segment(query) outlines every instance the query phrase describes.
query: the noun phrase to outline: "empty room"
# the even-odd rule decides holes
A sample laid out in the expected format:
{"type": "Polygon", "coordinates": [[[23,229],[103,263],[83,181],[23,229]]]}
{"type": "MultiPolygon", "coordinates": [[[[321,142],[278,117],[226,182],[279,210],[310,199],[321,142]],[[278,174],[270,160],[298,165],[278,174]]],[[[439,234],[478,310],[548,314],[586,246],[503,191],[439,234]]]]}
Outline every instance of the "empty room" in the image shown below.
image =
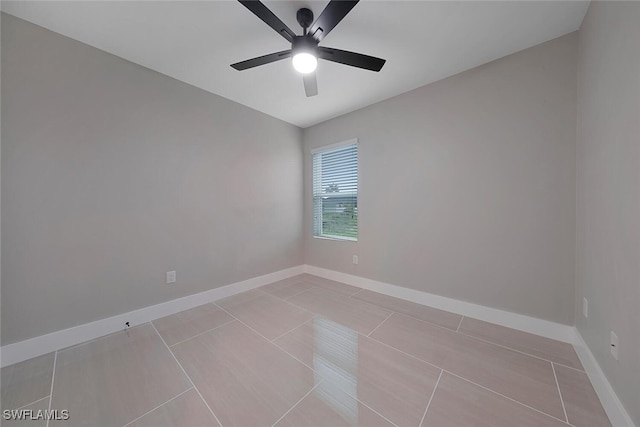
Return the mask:
{"type": "Polygon", "coordinates": [[[456,1],[339,0],[65,1],[1,1],[0,294],[1,425],[9,427],[299,427],[640,426],[640,1],[456,1]]]}

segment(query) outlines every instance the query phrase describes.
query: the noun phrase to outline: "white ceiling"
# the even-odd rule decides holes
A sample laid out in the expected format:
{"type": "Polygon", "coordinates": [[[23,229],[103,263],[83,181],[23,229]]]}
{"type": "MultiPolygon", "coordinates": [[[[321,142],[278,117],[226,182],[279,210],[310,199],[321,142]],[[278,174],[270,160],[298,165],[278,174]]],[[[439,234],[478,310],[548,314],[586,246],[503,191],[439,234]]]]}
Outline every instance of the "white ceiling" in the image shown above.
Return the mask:
{"type": "MultiPolygon", "coordinates": [[[[242,60],[290,48],[286,41],[236,1],[2,1],[2,10],[31,22],[301,127],[306,127],[388,98],[579,29],[589,1],[371,1],[363,0],[320,44],[388,59],[381,72],[376,73],[320,60],[317,72],[319,96],[305,98],[301,75],[293,70],[290,59],[239,72],[228,65],[242,60]]],[[[328,1],[293,1],[263,1],[266,5],[296,33],[302,32],[295,19],[297,9],[308,6],[317,17],[328,1]]]]}

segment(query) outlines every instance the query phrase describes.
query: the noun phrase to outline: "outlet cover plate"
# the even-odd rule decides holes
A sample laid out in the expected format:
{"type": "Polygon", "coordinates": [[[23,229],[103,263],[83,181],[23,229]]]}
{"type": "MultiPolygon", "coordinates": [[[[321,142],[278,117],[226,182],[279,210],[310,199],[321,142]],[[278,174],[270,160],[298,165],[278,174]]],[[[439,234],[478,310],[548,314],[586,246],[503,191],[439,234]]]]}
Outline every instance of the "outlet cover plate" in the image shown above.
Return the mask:
{"type": "Polygon", "coordinates": [[[171,284],[176,283],[176,271],[170,271],[166,273],[166,282],[167,284],[171,284]]]}

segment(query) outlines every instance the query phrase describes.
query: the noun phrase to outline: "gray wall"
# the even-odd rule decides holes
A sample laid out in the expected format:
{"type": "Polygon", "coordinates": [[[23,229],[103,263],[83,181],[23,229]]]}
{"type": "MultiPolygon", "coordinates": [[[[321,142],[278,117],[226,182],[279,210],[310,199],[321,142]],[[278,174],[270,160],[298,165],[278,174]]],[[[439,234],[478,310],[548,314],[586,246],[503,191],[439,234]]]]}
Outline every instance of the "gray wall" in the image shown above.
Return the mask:
{"type": "Polygon", "coordinates": [[[576,297],[577,327],[636,424],[640,425],[640,112],[640,2],[592,2],[580,31],[579,45],[577,154],[577,288],[576,297]],[[619,362],[612,358],[609,351],[609,334],[612,329],[619,337],[619,362]],[[583,296],[589,300],[589,316],[585,319],[581,313],[583,296]]]}
{"type": "Polygon", "coordinates": [[[302,159],[301,132],[298,128],[13,17],[2,14],[2,282],[2,345],[290,267],[302,264],[302,159]],[[178,284],[165,285],[165,271],[177,270],[178,284]]]}
{"type": "MultiPolygon", "coordinates": [[[[2,213],[1,204],[1,194],[2,182],[1,160],[0,162],[0,255],[1,253],[1,247],[2,245],[1,240],[2,230],[1,223],[2,225],[1,216],[1,211],[2,213]]],[[[0,257],[0,332],[2,325],[2,305],[1,301],[2,277],[2,268],[1,255],[0,257]]],[[[1,101],[0,103],[0,157],[1,159],[2,133],[2,126],[1,101]]],[[[2,81],[1,74],[2,74],[1,59],[1,52],[2,48],[0,39],[0,82],[2,81]]],[[[2,33],[2,21],[0,18],[0,37],[2,33]]],[[[2,99],[1,92],[1,83],[0,86],[0,100],[2,99]]]]}
{"type": "Polygon", "coordinates": [[[305,130],[305,259],[309,264],[566,324],[574,322],[575,199],[575,140],[577,35],[573,33],[305,130]],[[312,238],[311,148],[359,137],[360,180],[359,199],[360,237],[358,243],[312,238]],[[352,265],[353,254],[359,255],[359,265],[352,265]]]}

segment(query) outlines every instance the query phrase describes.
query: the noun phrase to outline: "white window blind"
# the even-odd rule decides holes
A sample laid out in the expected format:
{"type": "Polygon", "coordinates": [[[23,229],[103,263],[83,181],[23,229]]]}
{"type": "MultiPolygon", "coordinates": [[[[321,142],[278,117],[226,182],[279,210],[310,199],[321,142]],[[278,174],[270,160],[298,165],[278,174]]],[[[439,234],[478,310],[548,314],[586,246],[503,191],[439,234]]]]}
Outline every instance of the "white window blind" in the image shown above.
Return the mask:
{"type": "Polygon", "coordinates": [[[358,162],[357,143],[350,143],[342,146],[318,150],[313,153],[313,192],[314,236],[350,240],[357,240],[358,234],[358,209],[357,205],[358,183],[358,162]]]}

